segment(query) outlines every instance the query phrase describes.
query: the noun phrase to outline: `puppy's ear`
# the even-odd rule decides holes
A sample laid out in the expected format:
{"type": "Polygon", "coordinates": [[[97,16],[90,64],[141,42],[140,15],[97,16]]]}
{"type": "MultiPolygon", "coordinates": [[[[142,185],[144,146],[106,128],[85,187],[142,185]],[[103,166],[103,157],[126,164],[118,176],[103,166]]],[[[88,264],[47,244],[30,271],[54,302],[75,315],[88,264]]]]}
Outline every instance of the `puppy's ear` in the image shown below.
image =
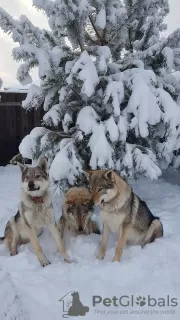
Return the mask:
{"type": "Polygon", "coordinates": [[[48,163],[47,158],[43,157],[45,158],[41,158],[39,161],[37,166],[41,168],[44,172],[48,173],[48,163]]]}
{"type": "Polygon", "coordinates": [[[20,169],[22,174],[24,173],[24,172],[27,168],[27,166],[22,164],[18,162],[17,163],[20,169]]]}
{"type": "Polygon", "coordinates": [[[88,180],[89,180],[93,172],[94,171],[88,170],[84,170],[83,172],[88,180]]]}
{"type": "Polygon", "coordinates": [[[107,180],[113,181],[114,179],[114,171],[111,169],[107,170],[104,174],[104,178],[107,180]]]}

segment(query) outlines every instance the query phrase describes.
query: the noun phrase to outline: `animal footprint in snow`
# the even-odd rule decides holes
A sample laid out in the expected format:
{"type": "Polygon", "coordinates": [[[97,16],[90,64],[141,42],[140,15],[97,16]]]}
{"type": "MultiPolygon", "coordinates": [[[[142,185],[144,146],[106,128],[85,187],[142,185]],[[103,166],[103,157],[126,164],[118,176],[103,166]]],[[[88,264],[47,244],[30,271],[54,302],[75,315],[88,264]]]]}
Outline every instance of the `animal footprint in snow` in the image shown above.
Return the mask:
{"type": "Polygon", "coordinates": [[[145,297],[142,297],[140,296],[136,298],[136,304],[142,307],[143,306],[146,304],[146,300],[145,297]]]}

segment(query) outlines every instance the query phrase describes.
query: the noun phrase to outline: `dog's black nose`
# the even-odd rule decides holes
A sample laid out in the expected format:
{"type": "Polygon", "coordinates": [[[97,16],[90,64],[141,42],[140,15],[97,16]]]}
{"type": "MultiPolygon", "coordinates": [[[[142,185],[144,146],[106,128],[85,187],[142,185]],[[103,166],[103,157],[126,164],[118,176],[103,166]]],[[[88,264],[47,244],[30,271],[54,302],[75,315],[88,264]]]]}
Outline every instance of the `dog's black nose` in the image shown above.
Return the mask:
{"type": "Polygon", "coordinates": [[[91,210],[94,206],[94,201],[91,199],[89,203],[88,208],[91,210]]]}
{"type": "Polygon", "coordinates": [[[80,226],[78,229],[79,232],[82,232],[83,230],[84,229],[80,226]]]}
{"type": "Polygon", "coordinates": [[[34,189],[34,185],[35,186],[33,181],[29,181],[28,185],[29,189],[29,190],[33,190],[34,189]]]}
{"type": "Polygon", "coordinates": [[[104,199],[102,199],[101,202],[101,204],[104,203],[104,199]]]}

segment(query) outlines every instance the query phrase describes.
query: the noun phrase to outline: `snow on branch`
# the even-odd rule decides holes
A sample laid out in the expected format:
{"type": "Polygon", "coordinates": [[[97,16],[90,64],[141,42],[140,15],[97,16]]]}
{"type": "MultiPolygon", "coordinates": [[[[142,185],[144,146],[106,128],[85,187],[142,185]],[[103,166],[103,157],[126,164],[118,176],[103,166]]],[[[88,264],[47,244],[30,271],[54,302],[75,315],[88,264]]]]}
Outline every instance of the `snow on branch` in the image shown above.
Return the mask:
{"type": "Polygon", "coordinates": [[[105,30],[106,24],[106,11],[104,5],[102,5],[102,6],[96,17],[96,26],[103,30],[104,28],[105,30]]]}
{"type": "Polygon", "coordinates": [[[60,116],[59,112],[60,108],[60,105],[56,104],[58,105],[55,105],[44,115],[43,120],[46,124],[46,125],[51,126],[58,126],[58,125],[60,121],[60,116]]]}
{"type": "Polygon", "coordinates": [[[156,163],[156,158],[152,151],[147,149],[146,150],[147,153],[143,153],[140,149],[136,147],[133,152],[133,159],[134,157],[136,171],[140,174],[144,174],[147,177],[151,179],[156,179],[161,175],[161,171],[157,164],[156,163]]]}
{"type": "Polygon", "coordinates": [[[82,130],[86,135],[92,133],[94,129],[97,125],[98,122],[99,124],[100,118],[97,114],[95,110],[90,106],[85,106],[87,107],[83,107],[79,113],[77,119],[76,124],[80,130],[82,130]]]}
{"type": "Polygon", "coordinates": [[[76,179],[76,178],[82,170],[82,166],[76,154],[74,149],[73,142],[69,141],[57,154],[52,163],[50,170],[50,174],[53,178],[56,181],[66,179],[68,176],[68,180],[71,185],[73,185],[76,179]]]}
{"type": "Polygon", "coordinates": [[[23,30],[18,20],[13,19],[4,9],[0,7],[0,25],[2,30],[6,33],[11,35],[14,42],[19,42],[20,44],[24,43],[24,37],[23,30]]]}
{"type": "Polygon", "coordinates": [[[22,102],[22,105],[24,109],[28,110],[33,109],[31,108],[37,109],[42,106],[44,100],[44,96],[43,92],[41,88],[33,84],[32,84],[29,89],[28,92],[26,99],[22,102]]]}
{"type": "Polygon", "coordinates": [[[95,54],[97,58],[96,59],[96,64],[98,72],[100,72],[100,74],[105,74],[107,71],[109,61],[111,56],[111,52],[108,46],[99,46],[95,48],[95,54]]]}
{"type": "Polygon", "coordinates": [[[135,130],[136,136],[141,135],[139,136],[146,138],[149,134],[148,125],[154,125],[160,122],[161,114],[157,98],[153,93],[151,87],[147,83],[144,78],[142,73],[140,72],[133,74],[132,81],[132,93],[129,100],[127,108],[127,112],[133,114],[133,117],[130,124],[130,128],[135,130]]]}
{"type": "MultiPolygon", "coordinates": [[[[19,150],[21,154],[24,158],[33,159],[34,159],[33,153],[36,153],[37,141],[38,140],[39,140],[46,134],[48,130],[46,128],[42,127],[36,127],[31,131],[29,135],[25,136],[25,138],[24,138],[19,146],[19,150]]],[[[38,157],[37,158],[38,160],[38,157]]]]}
{"type": "Polygon", "coordinates": [[[97,169],[97,167],[104,168],[113,168],[114,164],[112,158],[113,153],[113,149],[107,140],[105,133],[105,129],[102,123],[96,125],[90,138],[88,145],[90,147],[91,153],[90,165],[92,169],[97,169]]]}
{"type": "Polygon", "coordinates": [[[89,97],[93,95],[95,91],[96,85],[98,84],[99,80],[96,68],[91,58],[87,52],[88,51],[84,51],[81,55],[80,57],[75,63],[71,70],[71,72],[68,78],[67,79],[67,83],[72,85],[76,78],[77,79],[81,81],[82,81],[83,85],[82,86],[81,92],[85,94],[89,97]]]}
{"type": "Polygon", "coordinates": [[[24,61],[28,61],[30,59],[34,59],[38,58],[36,56],[37,50],[35,46],[31,44],[24,44],[18,47],[13,48],[12,53],[14,59],[18,62],[23,60],[24,61]]]}
{"type": "Polygon", "coordinates": [[[24,32],[26,35],[26,44],[28,39],[28,43],[36,46],[37,47],[41,47],[45,45],[44,42],[44,40],[42,36],[43,34],[41,29],[33,25],[31,21],[24,15],[21,15],[19,19],[19,23],[24,31],[24,32]]]}
{"type": "Polygon", "coordinates": [[[109,119],[104,122],[104,123],[106,130],[106,131],[109,135],[111,141],[114,142],[118,141],[119,135],[118,127],[115,122],[113,117],[111,116],[109,119]]]}
{"type": "Polygon", "coordinates": [[[110,97],[112,100],[112,104],[114,111],[115,116],[119,116],[120,114],[120,106],[124,98],[124,86],[122,81],[110,81],[107,86],[105,92],[104,100],[104,104],[105,104],[109,101],[110,97]]]}
{"type": "Polygon", "coordinates": [[[37,64],[36,60],[32,59],[29,60],[29,61],[25,63],[20,65],[17,71],[17,80],[23,85],[27,85],[31,83],[32,83],[32,79],[29,73],[30,69],[36,66],[37,66],[37,64]]]}
{"type": "Polygon", "coordinates": [[[54,5],[53,7],[53,2],[50,0],[33,0],[33,7],[34,5],[37,9],[42,10],[47,14],[48,17],[52,12],[54,5]]]}
{"type": "Polygon", "coordinates": [[[174,57],[173,50],[171,48],[167,47],[165,47],[162,51],[162,53],[165,59],[166,63],[166,67],[167,73],[171,73],[173,68],[174,57]]]}
{"type": "Polygon", "coordinates": [[[126,150],[124,158],[122,163],[126,169],[127,170],[128,168],[129,174],[132,178],[134,174],[137,176],[142,174],[151,179],[156,179],[161,175],[161,171],[157,163],[157,160],[155,155],[150,149],[146,148],[139,147],[135,145],[127,143],[126,146],[126,150]]]}

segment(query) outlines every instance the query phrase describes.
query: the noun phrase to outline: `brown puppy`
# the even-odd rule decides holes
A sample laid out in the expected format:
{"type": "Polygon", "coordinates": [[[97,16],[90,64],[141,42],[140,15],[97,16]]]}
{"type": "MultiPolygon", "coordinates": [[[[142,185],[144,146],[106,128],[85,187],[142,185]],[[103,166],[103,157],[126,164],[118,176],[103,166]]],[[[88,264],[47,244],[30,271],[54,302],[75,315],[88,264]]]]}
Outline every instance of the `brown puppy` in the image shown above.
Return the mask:
{"type": "Polygon", "coordinates": [[[100,232],[97,223],[91,219],[93,213],[92,211],[93,207],[92,196],[88,189],[81,187],[73,187],[68,190],[65,196],[62,213],[59,224],[59,229],[62,237],[64,236],[65,230],[69,229],[77,234],[88,234],[93,233],[100,234],[100,232]]]}
{"type": "Polygon", "coordinates": [[[64,201],[63,206],[62,215],[60,219],[59,227],[62,238],[66,229],[68,229],[78,234],[82,233],[86,234],[95,233],[100,234],[100,232],[97,223],[91,219],[93,213],[92,211],[93,207],[92,196],[88,189],[84,188],[73,187],[67,191],[64,201]]]}

